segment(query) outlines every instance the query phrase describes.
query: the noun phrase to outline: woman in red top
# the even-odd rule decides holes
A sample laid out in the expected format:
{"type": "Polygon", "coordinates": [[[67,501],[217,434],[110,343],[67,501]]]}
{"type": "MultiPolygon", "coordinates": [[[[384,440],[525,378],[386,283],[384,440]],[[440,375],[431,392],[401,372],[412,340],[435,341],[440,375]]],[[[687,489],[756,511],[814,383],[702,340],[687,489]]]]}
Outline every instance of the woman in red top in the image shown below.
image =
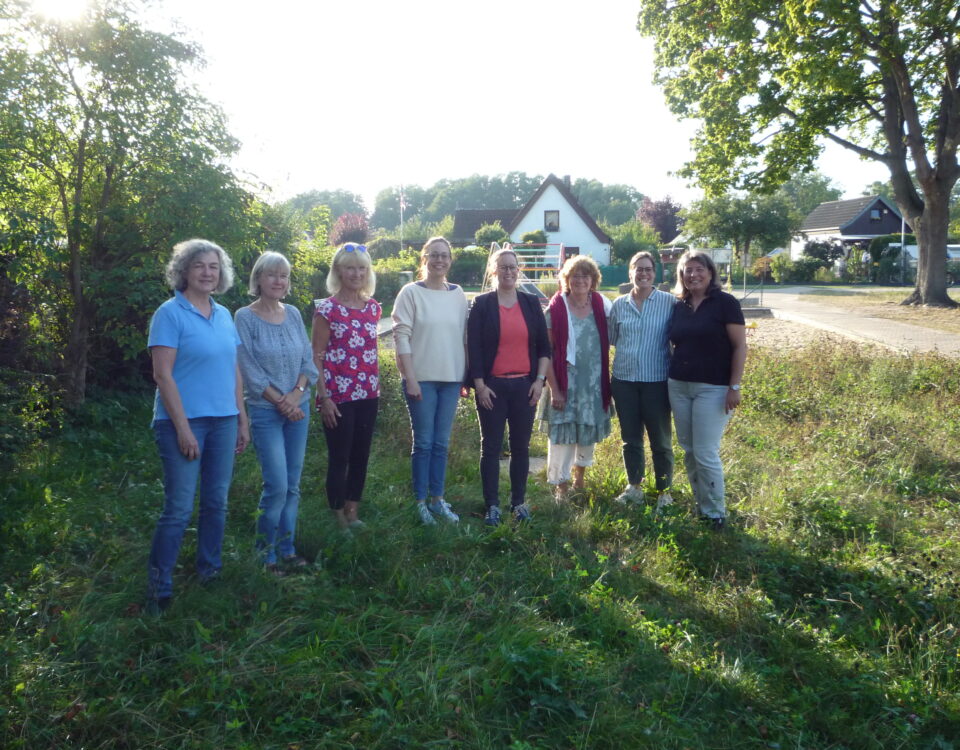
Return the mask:
{"type": "Polygon", "coordinates": [[[485,523],[490,526],[499,526],[499,459],[505,427],[509,424],[511,509],[516,521],[528,521],[531,515],[524,501],[529,464],[529,447],[535,410],[550,363],[550,349],[545,320],[537,297],[518,291],[517,284],[520,270],[517,256],[509,246],[492,254],[486,272],[495,279],[496,289],[475,298],[469,314],[467,337],[468,359],[468,376],[475,388],[477,409],[481,432],[480,471],[486,510],[485,523]]]}
{"type": "Polygon", "coordinates": [[[314,360],[322,375],[317,384],[316,406],[322,418],[328,451],[326,487],[329,505],[341,529],[362,528],[358,515],[366,474],[379,400],[379,377],[377,347],[377,325],[381,315],[381,306],[372,296],[375,288],[375,275],[365,246],[346,242],[334,254],[326,286],[334,295],[317,302],[312,334],[314,360]]]}

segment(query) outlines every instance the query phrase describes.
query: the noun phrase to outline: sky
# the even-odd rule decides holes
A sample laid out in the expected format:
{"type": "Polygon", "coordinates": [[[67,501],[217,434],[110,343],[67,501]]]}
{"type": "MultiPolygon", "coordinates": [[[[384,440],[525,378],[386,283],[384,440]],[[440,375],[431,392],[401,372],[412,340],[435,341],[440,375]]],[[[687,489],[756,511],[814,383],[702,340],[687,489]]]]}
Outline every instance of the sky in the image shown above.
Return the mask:
{"type": "MultiPolygon", "coordinates": [[[[485,0],[476,3],[451,0],[277,0],[256,3],[243,0],[160,0],[150,25],[178,31],[202,47],[207,65],[192,76],[196,87],[226,111],[230,132],[243,143],[234,168],[270,188],[269,200],[282,200],[304,191],[343,189],[362,195],[371,211],[377,191],[400,184],[433,185],[437,180],[520,171],[627,184],[656,199],[669,195],[685,204],[699,197],[701,191],[670,174],[690,158],[689,142],[697,123],[675,119],[653,83],[653,44],[636,30],[637,0],[485,0]]],[[[848,197],[857,197],[869,182],[887,177],[882,166],[863,162],[839,147],[831,147],[819,166],[848,197]]],[[[69,4],[81,0],[44,0],[69,4]]]]}

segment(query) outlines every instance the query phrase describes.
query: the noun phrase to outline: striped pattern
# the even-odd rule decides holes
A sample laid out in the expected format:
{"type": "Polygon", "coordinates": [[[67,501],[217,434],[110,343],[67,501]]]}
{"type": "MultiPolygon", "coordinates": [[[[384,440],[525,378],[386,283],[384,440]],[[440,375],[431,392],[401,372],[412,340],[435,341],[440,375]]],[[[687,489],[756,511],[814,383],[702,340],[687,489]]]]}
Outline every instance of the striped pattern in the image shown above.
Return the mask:
{"type": "Polygon", "coordinates": [[[667,380],[670,354],[668,331],[676,298],[672,294],[655,289],[639,311],[632,301],[629,294],[618,297],[613,303],[608,322],[610,343],[616,347],[612,375],[619,380],[635,382],[658,382],[667,380]]]}

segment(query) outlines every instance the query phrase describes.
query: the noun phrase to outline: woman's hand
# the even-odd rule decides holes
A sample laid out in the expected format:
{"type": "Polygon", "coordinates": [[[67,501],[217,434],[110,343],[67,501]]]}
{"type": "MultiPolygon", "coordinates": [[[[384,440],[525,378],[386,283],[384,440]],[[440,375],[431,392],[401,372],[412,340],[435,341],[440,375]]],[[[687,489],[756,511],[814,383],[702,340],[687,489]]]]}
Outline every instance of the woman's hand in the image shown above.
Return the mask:
{"type": "Polygon", "coordinates": [[[543,380],[539,377],[534,379],[533,383],[532,383],[528,392],[529,400],[529,405],[533,406],[537,404],[541,396],[543,388],[543,380]]]}
{"type": "Polygon", "coordinates": [[[304,392],[295,388],[282,396],[276,403],[276,407],[281,414],[289,419],[291,414],[298,409],[301,402],[304,397],[304,392]]]}
{"type": "Polygon", "coordinates": [[[199,456],[199,447],[198,442],[189,426],[185,426],[182,430],[177,430],[177,435],[178,447],[182,455],[189,461],[196,460],[199,456]]]}
{"type": "Polygon", "coordinates": [[[551,390],[551,405],[554,410],[561,411],[565,408],[566,402],[566,394],[562,393],[557,390],[551,390]]]}
{"type": "Polygon", "coordinates": [[[289,415],[285,415],[288,420],[294,422],[299,421],[305,418],[305,414],[302,408],[296,406],[289,415]]]}
{"type": "Polygon", "coordinates": [[[241,413],[241,414],[238,420],[238,428],[236,445],[234,453],[239,454],[243,452],[249,444],[251,440],[249,428],[249,422],[245,414],[241,413]]]}
{"type": "Polygon", "coordinates": [[[325,426],[332,429],[336,427],[338,418],[342,416],[335,403],[328,396],[322,403],[320,409],[322,419],[325,426]]]}
{"type": "Polygon", "coordinates": [[[735,390],[731,388],[728,388],[725,399],[725,412],[728,413],[732,412],[741,402],[741,394],[740,390],[735,390]]]}
{"type": "Polygon", "coordinates": [[[406,379],[405,384],[406,393],[409,398],[415,400],[422,400],[422,392],[419,383],[416,379],[410,378],[411,379],[406,379]]]}
{"type": "Polygon", "coordinates": [[[487,386],[486,384],[475,387],[477,401],[481,407],[488,410],[492,410],[493,406],[493,400],[496,396],[492,389],[487,386]]]}

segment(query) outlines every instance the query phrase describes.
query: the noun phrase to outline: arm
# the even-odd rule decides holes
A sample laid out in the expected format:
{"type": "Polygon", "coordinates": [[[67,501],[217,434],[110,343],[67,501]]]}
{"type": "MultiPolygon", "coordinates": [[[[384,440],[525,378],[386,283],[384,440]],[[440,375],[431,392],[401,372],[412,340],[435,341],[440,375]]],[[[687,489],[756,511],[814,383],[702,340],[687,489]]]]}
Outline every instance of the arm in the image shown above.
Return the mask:
{"type": "Polygon", "coordinates": [[[531,405],[535,405],[539,401],[547,374],[551,369],[552,343],[549,336],[545,317],[540,310],[539,301],[533,300],[536,307],[535,324],[536,334],[536,349],[538,358],[537,365],[537,375],[532,384],[528,393],[531,405]]]}
{"type": "Polygon", "coordinates": [[[305,416],[301,407],[307,389],[317,381],[318,371],[313,361],[313,355],[311,343],[307,336],[301,315],[298,309],[291,305],[287,305],[288,324],[295,327],[296,335],[302,344],[300,367],[300,372],[293,389],[288,393],[284,395],[284,399],[292,410],[292,416],[287,417],[293,421],[297,421],[305,416]]]}
{"type": "Polygon", "coordinates": [[[173,367],[177,357],[177,349],[164,346],[154,346],[150,349],[153,367],[153,375],[162,403],[176,430],[179,450],[187,460],[196,460],[199,456],[199,446],[190,426],[184,411],[178,388],[172,374],[173,367]]]}
{"type": "Polygon", "coordinates": [[[242,453],[250,442],[250,436],[248,416],[245,409],[245,405],[243,393],[243,383],[242,376],[238,362],[235,368],[235,378],[236,382],[235,387],[236,400],[238,411],[238,429],[235,453],[242,453]]]}
{"type": "Polygon", "coordinates": [[[536,405],[541,396],[544,381],[551,369],[551,357],[540,357],[538,361],[537,376],[532,383],[528,393],[530,400],[530,405],[536,405]]]}
{"type": "MultiPolygon", "coordinates": [[[[726,323],[726,330],[732,347],[731,362],[730,386],[740,385],[744,370],[747,351],[745,328],[744,324],[726,323]]],[[[726,396],[725,407],[727,412],[733,411],[741,400],[741,393],[739,389],[735,390],[729,387],[726,396]]]]}
{"type": "Polygon", "coordinates": [[[397,365],[401,376],[405,382],[405,389],[408,396],[413,399],[420,400],[422,395],[413,364],[411,341],[416,314],[416,307],[412,292],[405,286],[397,296],[392,316],[397,365]]]}
{"type": "Polygon", "coordinates": [[[235,317],[235,326],[242,345],[237,350],[239,370],[251,394],[259,393],[265,400],[274,405],[284,417],[290,418],[299,401],[295,404],[289,405],[283,401],[284,394],[276,387],[271,384],[269,374],[260,364],[254,355],[253,336],[251,327],[253,314],[248,311],[240,310],[235,317]]]}
{"type": "Polygon", "coordinates": [[[490,410],[493,406],[492,399],[497,396],[484,382],[482,337],[484,325],[483,314],[481,310],[483,304],[481,296],[479,303],[476,298],[469,312],[467,330],[468,374],[473,383],[478,403],[481,407],[490,410]]]}
{"type": "MultiPolygon", "coordinates": [[[[312,347],[314,362],[318,369],[322,374],[323,362],[326,350],[330,337],[330,329],[328,321],[321,315],[315,314],[313,319],[312,338],[312,347]]],[[[324,377],[319,377],[317,383],[317,398],[320,413],[324,423],[327,427],[334,428],[337,424],[337,419],[341,414],[327,392],[324,377]]]]}
{"type": "MultiPolygon", "coordinates": [[[[550,387],[551,395],[551,403],[554,409],[561,410],[564,408],[566,400],[566,394],[560,391],[555,372],[553,367],[548,367],[546,372],[547,378],[547,383],[550,387]]],[[[553,347],[553,335],[552,328],[548,327],[548,338],[551,345],[551,350],[553,347]]]]}

